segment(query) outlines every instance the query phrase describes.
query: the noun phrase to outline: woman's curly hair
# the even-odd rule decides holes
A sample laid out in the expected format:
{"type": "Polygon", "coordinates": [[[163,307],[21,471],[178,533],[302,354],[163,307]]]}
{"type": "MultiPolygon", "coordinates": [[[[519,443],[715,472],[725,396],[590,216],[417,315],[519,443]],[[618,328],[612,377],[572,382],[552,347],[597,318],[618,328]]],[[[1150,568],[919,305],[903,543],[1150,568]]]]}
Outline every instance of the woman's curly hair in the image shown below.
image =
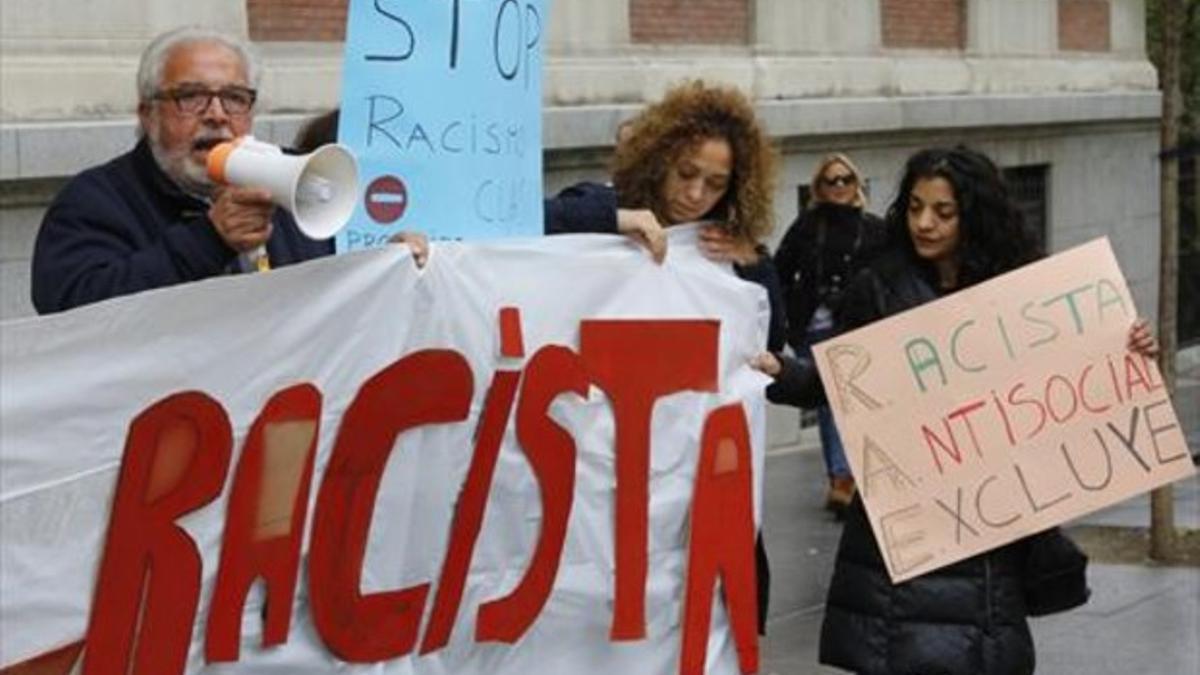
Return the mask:
{"type": "Polygon", "coordinates": [[[1042,256],[1040,245],[1026,227],[1023,214],[1011,197],[1000,169],[984,154],[961,145],[953,148],[937,148],[922,150],[908,160],[897,194],[886,214],[887,227],[892,244],[908,252],[914,260],[918,259],[908,227],[908,205],[913,187],[918,180],[942,177],[951,185],[958,205],[960,236],[957,254],[960,265],[958,276],[959,288],[966,287],[1019,267],[1042,256]]]}
{"type": "Polygon", "coordinates": [[[682,155],[707,139],[725,139],[732,149],[733,164],[728,191],[705,218],[722,221],[734,237],[755,243],[762,241],[769,233],[773,224],[772,199],[776,166],[776,155],[756,117],[752,104],[741,92],[731,87],[706,85],[698,79],[672,88],[661,101],[648,107],[635,119],[628,139],[617,148],[613,161],[613,181],[621,208],[647,208],[663,221],[668,209],[663,199],[663,186],[669,171],[682,155]]]}

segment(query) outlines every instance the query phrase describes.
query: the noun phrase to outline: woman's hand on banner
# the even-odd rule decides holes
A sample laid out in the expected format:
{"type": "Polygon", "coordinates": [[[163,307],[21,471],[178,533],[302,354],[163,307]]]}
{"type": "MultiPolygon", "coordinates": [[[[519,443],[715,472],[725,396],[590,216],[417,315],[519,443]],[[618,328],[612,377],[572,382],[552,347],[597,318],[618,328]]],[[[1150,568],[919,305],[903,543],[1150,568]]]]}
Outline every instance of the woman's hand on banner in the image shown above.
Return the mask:
{"type": "Polygon", "coordinates": [[[782,372],[782,364],[780,359],[774,354],[770,352],[761,352],[750,359],[750,366],[755,369],[771,377],[776,377],[782,372]]]}
{"type": "Polygon", "coordinates": [[[667,248],[667,239],[665,229],[650,210],[642,209],[618,209],[617,216],[617,227],[619,233],[627,235],[648,249],[656,263],[660,263],[664,260],[667,248]]]}
{"type": "Polygon", "coordinates": [[[388,242],[407,245],[411,251],[414,262],[419,269],[424,267],[428,259],[429,249],[428,238],[424,233],[416,231],[400,231],[390,237],[388,242]]]}

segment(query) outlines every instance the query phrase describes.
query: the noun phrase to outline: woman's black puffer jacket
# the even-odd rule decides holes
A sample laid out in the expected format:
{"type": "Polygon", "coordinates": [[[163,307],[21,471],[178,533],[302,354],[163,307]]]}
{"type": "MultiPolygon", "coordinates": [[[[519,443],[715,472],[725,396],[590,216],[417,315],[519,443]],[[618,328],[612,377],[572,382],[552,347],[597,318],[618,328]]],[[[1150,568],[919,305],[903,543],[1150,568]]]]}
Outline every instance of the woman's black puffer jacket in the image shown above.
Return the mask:
{"type": "Polygon", "coordinates": [[[1022,675],[1034,672],[1034,649],[1026,617],[1022,575],[1025,556],[1024,540],[970,558],[896,585],[891,584],[860,499],[856,499],[848,511],[827,602],[820,640],[820,661],[864,675],[1022,675]]]}
{"type": "MultiPolygon", "coordinates": [[[[1030,542],[1036,539],[1073,547],[1056,529],[1026,538],[895,585],[891,582],[860,499],[856,498],[849,509],[836,559],[820,641],[820,661],[864,675],[1026,675],[1034,671],[1034,648],[1027,621],[1030,610],[1025,597],[1052,604],[1055,608],[1035,611],[1056,611],[1086,602],[1088,590],[1081,574],[1055,584],[1048,596],[1030,570],[1030,542]]],[[[917,306],[938,297],[926,272],[905,253],[891,252],[881,256],[859,274],[847,293],[838,324],[848,330],[917,306]]],[[[792,382],[791,390],[805,383],[792,382]]]]}

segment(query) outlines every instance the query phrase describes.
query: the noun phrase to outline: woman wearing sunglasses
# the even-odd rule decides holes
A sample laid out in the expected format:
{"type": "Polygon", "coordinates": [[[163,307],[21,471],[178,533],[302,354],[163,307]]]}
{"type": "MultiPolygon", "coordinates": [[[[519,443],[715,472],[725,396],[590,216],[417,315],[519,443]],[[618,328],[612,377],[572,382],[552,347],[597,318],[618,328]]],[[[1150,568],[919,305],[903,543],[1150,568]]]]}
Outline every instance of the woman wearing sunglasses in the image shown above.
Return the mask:
{"type": "MultiPolygon", "coordinates": [[[[834,153],[826,156],[817,164],[812,181],[812,202],[797,218],[786,233],[774,258],[780,278],[789,326],[788,341],[797,354],[810,356],[812,345],[832,335],[833,318],[849,280],[882,248],[886,238],[883,223],[878,217],[865,211],[866,201],[860,172],[845,154],[834,153]]],[[[829,483],[825,508],[840,515],[849,504],[854,494],[854,483],[829,406],[823,405],[817,408],[820,437],[829,483]]]]}
{"type": "MultiPolygon", "coordinates": [[[[706,84],[698,80],[678,84],[637,116],[614,152],[612,187],[597,185],[571,197],[576,203],[564,209],[547,202],[546,233],[606,232],[623,234],[644,245],[660,262],[666,252],[665,227],[708,221],[698,229],[698,246],[709,259],[732,263],[734,272],[742,279],[763,286],[771,308],[766,348],[776,352],[784,347],[785,329],[777,275],[763,242],[772,227],[772,196],[777,157],[749,99],[734,87],[706,84]]],[[[769,570],[761,534],[756,545],[759,632],[764,634],[769,595],[769,570]]]]}

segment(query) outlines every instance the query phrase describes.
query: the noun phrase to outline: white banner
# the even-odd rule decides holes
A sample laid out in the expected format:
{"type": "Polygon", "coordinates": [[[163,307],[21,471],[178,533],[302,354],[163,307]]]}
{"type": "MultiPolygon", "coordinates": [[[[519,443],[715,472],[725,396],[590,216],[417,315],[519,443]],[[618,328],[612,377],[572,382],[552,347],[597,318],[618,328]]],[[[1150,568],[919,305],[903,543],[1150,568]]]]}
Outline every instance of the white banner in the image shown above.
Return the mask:
{"type": "MultiPolygon", "coordinates": [[[[0,325],[0,668],[22,663],[83,640],[76,669],[95,672],[132,658],[141,672],[329,673],[678,673],[694,521],[690,517],[705,424],[730,403],[749,423],[748,455],[717,447],[712,471],[718,480],[745,455],[753,468],[753,510],[758,521],[764,440],[763,378],[745,365],[764,346],[768,307],[764,291],[697,254],[693,230],[676,227],[663,266],[623,239],[599,235],[522,240],[486,245],[437,243],[425,270],[416,270],[403,247],[393,246],[254,275],[225,277],[104,302],[70,312],[0,325]],[[230,543],[231,494],[240,478],[259,507],[249,542],[289,533],[287,495],[307,494],[306,508],[290,512],[304,539],[294,588],[269,597],[257,582],[245,602],[234,656],[218,645],[209,618],[219,574],[246,550],[230,543]],[[512,615],[482,626],[479,609],[518,588],[550,528],[543,508],[567,484],[565,539],[540,604],[521,605],[533,623],[503,638],[512,615]],[[619,411],[611,392],[624,388],[650,396],[648,481],[641,496],[618,483],[617,437],[622,424],[637,444],[636,396],[619,411]],[[624,543],[634,562],[618,562],[616,521],[636,512],[647,501],[644,597],[616,598],[618,567],[638,591],[638,537],[624,543]],[[546,423],[558,424],[575,443],[573,485],[563,467],[535,476],[529,436],[561,455],[564,447],[546,423]],[[571,392],[555,368],[530,366],[555,344],[562,363],[584,365],[586,398],[571,392]],[[374,627],[404,623],[387,612],[413,614],[418,629],[406,647],[395,629],[355,634],[371,611],[366,601],[387,604],[374,627]],[[308,422],[267,412],[279,392],[299,390],[318,406],[308,422]],[[458,604],[446,581],[447,550],[457,536],[469,563],[458,604]],[[285,643],[262,647],[264,616],[285,609],[294,596],[285,643]],[[412,410],[428,399],[453,397],[469,394],[448,422],[412,410]],[[117,512],[162,515],[192,487],[195,499],[162,522],[121,521],[117,512]],[[351,585],[317,589],[330,607],[326,626],[315,623],[313,577],[351,585]],[[191,621],[186,653],[172,662],[170,621],[191,621]],[[377,476],[358,463],[381,432],[387,440],[377,476]],[[280,448],[316,448],[308,483],[295,456],[271,454],[280,448]],[[413,606],[382,594],[424,584],[429,593],[413,606]],[[534,371],[551,387],[544,418],[537,404],[534,371]],[[365,504],[369,509],[361,538],[345,515],[365,504]],[[265,449],[258,477],[245,451],[255,438],[265,449]],[[144,471],[135,470],[130,448],[152,448],[144,471]],[[468,533],[472,504],[483,508],[476,540],[468,533]],[[142,572],[128,560],[148,565],[148,601],[141,607],[142,572]],[[489,468],[487,418],[500,446],[489,468]],[[199,567],[196,591],[188,591],[190,565],[199,567]],[[286,421],[254,432],[256,419],[286,421]],[[390,376],[394,388],[366,401],[390,376]],[[194,542],[170,535],[174,521],[194,542]],[[431,368],[407,368],[429,354],[431,368]],[[347,461],[331,473],[335,449],[347,461]],[[432,373],[415,382],[393,374],[432,373]],[[195,410],[217,422],[193,424],[195,410]],[[699,379],[674,376],[698,367],[699,379]],[[354,548],[366,539],[360,566],[354,548]],[[112,610],[97,620],[97,603],[112,610]],[[513,422],[528,412],[530,427],[513,422]]],[[[721,591],[729,579],[717,574],[704,672],[737,673],[739,655],[721,591]]]]}

